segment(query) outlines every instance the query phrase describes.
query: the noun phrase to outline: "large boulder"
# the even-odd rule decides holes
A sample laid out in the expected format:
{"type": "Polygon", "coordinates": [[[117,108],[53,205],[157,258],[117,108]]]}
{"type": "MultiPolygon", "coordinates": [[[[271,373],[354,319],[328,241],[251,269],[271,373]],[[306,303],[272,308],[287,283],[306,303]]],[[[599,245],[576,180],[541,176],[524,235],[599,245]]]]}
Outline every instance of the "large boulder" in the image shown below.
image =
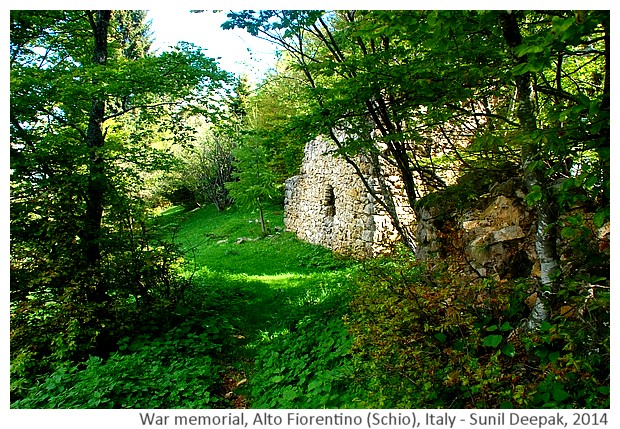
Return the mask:
{"type": "Polygon", "coordinates": [[[536,256],[533,237],[533,217],[517,197],[509,197],[500,195],[491,199],[489,203],[484,210],[473,210],[466,213],[466,218],[457,225],[461,230],[462,242],[465,257],[471,266],[482,276],[497,274],[501,276],[522,277],[531,275],[536,263],[536,256]]]}
{"type": "MultiPolygon", "coordinates": [[[[417,258],[427,259],[433,255],[441,257],[451,256],[463,260],[464,264],[477,276],[497,275],[501,277],[521,277],[535,275],[537,268],[534,241],[533,215],[523,202],[524,193],[516,180],[512,179],[502,183],[496,183],[491,190],[466,206],[456,204],[452,201],[442,204],[436,201],[418,210],[417,240],[418,244],[417,258]]],[[[458,198],[458,192],[451,191],[448,199],[458,198]]]]}

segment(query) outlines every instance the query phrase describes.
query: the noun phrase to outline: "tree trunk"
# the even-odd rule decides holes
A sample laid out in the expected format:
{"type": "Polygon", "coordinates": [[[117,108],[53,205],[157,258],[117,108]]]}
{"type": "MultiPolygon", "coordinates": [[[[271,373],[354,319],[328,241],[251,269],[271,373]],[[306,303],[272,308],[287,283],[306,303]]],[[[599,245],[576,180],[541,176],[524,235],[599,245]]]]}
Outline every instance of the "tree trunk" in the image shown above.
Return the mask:
{"type": "Polygon", "coordinates": [[[267,233],[267,231],[265,223],[263,207],[262,202],[260,197],[257,198],[257,199],[259,211],[259,216],[261,228],[262,235],[265,236],[267,233]]]}
{"type": "MultiPolygon", "coordinates": [[[[517,89],[516,101],[517,107],[517,117],[526,137],[522,146],[521,167],[524,183],[528,192],[539,189],[542,195],[535,205],[537,220],[535,246],[540,265],[542,289],[532,309],[527,325],[529,329],[533,329],[548,318],[545,292],[557,292],[557,277],[560,266],[557,254],[555,222],[557,221],[557,211],[555,201],[546,182],[544,172],[536,168],[531,168],[533,162],[538,160],[538,148],[533,135],[529,138],[526,134],[533,134],[537,129],[534,95],[530,72],[514,76],[517,89]]],[[[504,38],[509,48],[513,50],[521,44],[522,40],[517,20],[514,14],[510,12],[499,12],[499,18],[504,38]]],[[[514,55],[515,62],[520,63],[527,62],[527,56],[518,57],[514,55]]]]}
{"type": "MultiPolygon", "coordinates": [[[[104,145],[105,139],[103,128],[105,112],[105,98],[101,95],[95,95],[92,100],[86,137],[86,143],[90,153],[90,162],[87,186],[86,205],[83,240],[85,261],[93,271],[94,275],[98,275],[101,256],[101,235],[104,200],[107,186],[107,181],[105,173],[105,167],[101,150],[104,145]]],[[[93,64],[100,66],[105,66],[107,62],[107,38],[109,22],[111,17],[111,11],[95,11],[88,14],[93,32],[94,41],[93,64]]],[[[94,87],[98,85],[98,80],[95,76],[92,83],[94,87]]],[[[95,295],[102,297],[103,291],[97,290],[95,295]]],[[[94,278],[97,289],[101,287],[98,281],[94,278]]]]}
{"type": "MultiPolygon", "coordinates": [[[[603,177],[604,183],[609,184],[611,180],[610,173],[609,163],[610,156],[609,152],[610,148],[610,124],[609,120],[610,116],[610,77],[611,73],[610,68],[610,20],[609,13],[606,13],[602,19],[601,22],[605,32],[604,36],[605,46],[605,66],[604,87],[601,104],[601,116],[606,119],[602,128],[601,133],[602,140],[601,145],[598,151],[600,159],[605,160],[603,164],[603,177]]],[[[610,185],[603,185],[603,191],[604,205],[610,205],[610,185]]]]}

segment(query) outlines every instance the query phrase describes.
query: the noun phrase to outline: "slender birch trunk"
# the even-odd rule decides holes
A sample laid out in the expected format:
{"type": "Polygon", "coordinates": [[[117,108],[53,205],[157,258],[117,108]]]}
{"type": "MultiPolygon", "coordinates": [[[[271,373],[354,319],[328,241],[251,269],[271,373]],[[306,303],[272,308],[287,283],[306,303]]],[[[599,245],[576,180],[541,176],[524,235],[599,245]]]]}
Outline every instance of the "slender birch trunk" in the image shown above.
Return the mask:
{"type": "MultiPolygon", "coordinates": [[[[536,142],[527,138],[529,133],[533,139],[537,128],[536,114],[531,74],[528,72],[515,76],[516,90],[516,114],[525,137],[522,148],[521,161],[521,167],[524,183],[528,193],[538,188],[542,194],[541,198],[537,201],[534,208],[537,216],[535,246],[540,265],[542,289],[538,296],[533,307],[527,323],[527,329],[534,329],[549,317],[547,305],[546,293],[557,291],[557,277],[560,266],[557,254],[555,222],[557,221],[557,211],[554,198],[546,182],[544,172],[538,169],[531,169],[532,164],[539,159],[538,148],[536,142]]],[[[513,50],[521,44],[522,40],[518,23],[515,15],[511,12],[499,12],[499,18],[504,38],[509,48],[513,50]]],[[[515,63],[527,62],[527,56],[518,57],[514,55],[515,63]]]]}

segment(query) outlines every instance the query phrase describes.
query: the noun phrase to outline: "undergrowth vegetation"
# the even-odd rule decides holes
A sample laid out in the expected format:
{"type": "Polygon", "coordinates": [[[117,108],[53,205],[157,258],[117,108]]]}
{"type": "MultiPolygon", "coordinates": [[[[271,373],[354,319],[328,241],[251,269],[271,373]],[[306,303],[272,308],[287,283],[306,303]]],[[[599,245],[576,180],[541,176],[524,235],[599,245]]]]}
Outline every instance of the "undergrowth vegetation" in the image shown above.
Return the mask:
{"type": "Polygon", "coordinates": [[[526,302],[534,286],[529,279],[498,280],[486,279],[466,280],[445,262],[426,266],[416,261],[406,252],[400,255],[368,262],[357,279],[358,286],[347,320],[347,326],[355,339],[351,352],[357,381],[366,388],[357,392],[360,406],[394,408],[579,408],[609,408],[610,356],[609,327],[609,292],[584,281],[567,282],[565,298],[570,299],[571,305],[561,307],[537,331],[525,331],[524,325],[529,313],[526,302]]]}
{"type": "Polygon", "coordinates": [[[530,311],[526,301],[533,287],[530,279],[466,279],[448,262],[424,265],[406,251],[364,262],[338,258],[327,250],[298,241],[293,235],[283,232],[282,216],[276,207],[265,212],[271,230],[264,238],[253,214],[232,208],[220,213],[211,207],[189,211],[173,208],[157,217],[157,225],[186,257],[175,265],[180,282],[187,285],[181,297],[132,319],[136,324],[118,332],[112,352],[80,359],[57,359],[44,370],[30,366],[33,360],[18,357],[12,361],[12,408],[488,408],[515,407],[520,408],[609,407],[609,291],[592,277],[568,280],[551,319],[533,333],[522,329],[530,311]]]}
{"type": "MultiPolygon", "coordinates": [[[[354,263],[337,257],[327,250],[298,241],[292,234],[283,233],[282,214],[276,207],[265,212],[271,233],[263,238],[254,214],[232,208],[222,213],[211,207],[189,211],[175,207],[157,216],[152,227],[161,230],[161,240],[173,243],[183,257],[175,259],[175,281],[187,286],[169,301],[159,300],[139,313],[129,311],[116,325],[126,326],[109,337],[111,352],[99,354],[91,347],[87,355],[66,354],[46,359],[45,364],[35,362],[38,355],[27,349],[16,349],[11,364],[12,408],[228,408],[246,405],[246,401],[261,401],[258,392],[264,389],[260,377],[254,380],[255,368],[267,367],[266,356],[282,347],[284,341],[294,341],[299,332],[307,332],[301,327],[319,315],[324,321],[338,324],[342,332],[347,333],[339,317],[346,305],[344,294],[354,263]]],[[[44,337],[33,344],[49,345],[50,338],[44,337]]],[[[313,366],[317,355],[302,357],[313,366]]],[[[58,333],[61,341],[67,333],[58,333]]],[[[126,308],[131,308],[130,297],[126,308]]],[[[342,346],[340,353],[349,349],[342,346]]],[[[290,365],[284,358],[281,363],[290,365]]]]}
{"type": "Polygon", "coordinates": [[[84,364],[76,366],[68,363],[60,367],[26,398],[13,404],[15,407],[24,408],[210,408],[226,406],[222,397],[217,394],[221,365],[214,356],[221,352],[232,327],[225,319],[202,314],[202,321],[195,319],[196,315],[181,322],[179,326],[167,331],[141,335],[133,340],[125,338],[119,342],[119,350],[106,359],[92,355],[84,364]]]}

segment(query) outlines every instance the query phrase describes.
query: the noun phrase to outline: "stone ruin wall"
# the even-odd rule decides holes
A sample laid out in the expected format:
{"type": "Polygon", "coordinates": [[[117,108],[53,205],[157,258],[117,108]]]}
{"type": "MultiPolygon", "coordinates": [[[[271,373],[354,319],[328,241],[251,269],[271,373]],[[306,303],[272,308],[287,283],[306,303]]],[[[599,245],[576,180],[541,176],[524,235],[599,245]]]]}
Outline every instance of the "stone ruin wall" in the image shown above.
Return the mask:
{"type": "MultiPolygon", "coordinates": [[[[365,257],[387,252],[393,243],[399,242],[399,234],[394,228],[389,217],[365,187],[361,179],[344,159],[330,154],[336,148],[333,144],[321,138],[317,138],[306,145],[300,174],[287,180],[285,186],[285,215],[284,219],[287,230],[295,232],[300,239],[329,248],[339,253],[365,257]]],[[[395,175],[386,178],[396,196],[395,201],[404,218],[413,221],[413,213],[406,215],[407,211],[403,190],[398,187],[402,181],[395,175]]],[[[378,191],[377,179],[373,177],[371,164],[361,158],[356,158],[357,163],[369,182],[378,191]]]]}
{"type": "MultiPolygon", "coordinates": [[[[390,252],[400,238],[388,214],[367,190],[353,168],[343,158],[329,154],[336,149],[334,143],[320,136],[307,144],[299,175],[287,180],[285,186],[285,223],[287,230],[295,232],[300,239],[329,248],[339,253],[365,257],[390,252]]],[[[416,231],[416,215],[407,198],[403,180],[394,166],[382,162],[383,181],[389,187],[400,223],[411,231],[416,231]]],[[[451,145],[465,146],[470,136],[460,127],[446,126],[441,136],[436,132],[428,138],[434,142],[443,142],[442,151],[449,138],[451,145]]],[[[358,155],[355,161],[376,194],[381,195],[378,177],[374,176],[371,162],[358,155]]],[[[450,170],[446,169],[439,174],[447,184],[454,183],[458,175],[450,170]]],[[[419,177],[416,184],[421,196],[431,191],[419,177]]]]}
{"type": "MultiPolygon", "coordinates": [[[[389,216],[366,189],[354,170],[344,159],[329,154],[335,147],[329,142],[318,137],[306,145],[304,157],[299,175],[286,180],[285,190],[285,223],[287,230],[295,232],[300,239],[329,248],[339,253],[366,257],[388,252],[400,238],[392,224],[389,216]]],[[[495,273],[503,275],[519,266],[523,269],[522,275],[536,275],[539,270],[534,247],[533,217],[523,203],[524,193],[511,181],[495,187],[489,195],[493,197],[479,209],[470,209],[458,216],[454,213],[447,213],[448,222],[438,229],[436,221],[444,207],[421,208],[418,220],[409,206],[402,183],[396,172],[392,171],[384,179],[391,188],[399,217],[408,227],[414,226],[417,249],[416,256],[420,259],[431,259],[451,249],[456,254],[462,254],[476,272],[482,277],[495,273]],[[521,260],[520,264],[515,263],[515,257],[521,260]],[[457,243],[451,241],[458,236],[457,243]]],[[[368,180],[379,194],[378,179],[373,176],[370,162],[358,157],[356,161],[368,180]]]]}
{"type": "MultiPolygon", "coordinates": [[[[521,180],[517,177],[495,183],[476,205],[464,211],[451,212],[449,206],[420,207],[417,221],[407,202],[401,181],[395,172],[385,178],[392,190],[399,215],[410,228],[414,225],[417,249],[416,256],[421,260],[445,257],[447,253],[460,257],[475,276],[524,277],[540,277],[540,267],[535,248],[535,216],[524,202],[525,194],[521,180]]],[[[375,201],[353,169],[344,159],[328,154],[334,148],[331,143],[319,138],[307,144],[300,174],[286,181],[285,202],[285,224],[288,230],[295,232],[300,239],[329,248],[339,253],[365,257],[389,252],[393,244],[399,241],[399,235],[394,228],[389,217],[375,201]]],[[[593,236],[601,249],[609,252],[610,227],[608,223],[601,228],[593,230],[593,236]]],[[[371,164],[358,157],[357,163],[378,194],[378,180],[373,176],[371,164]]],[[[593,215],[584,212],[584,219],[593,215]]]]}

